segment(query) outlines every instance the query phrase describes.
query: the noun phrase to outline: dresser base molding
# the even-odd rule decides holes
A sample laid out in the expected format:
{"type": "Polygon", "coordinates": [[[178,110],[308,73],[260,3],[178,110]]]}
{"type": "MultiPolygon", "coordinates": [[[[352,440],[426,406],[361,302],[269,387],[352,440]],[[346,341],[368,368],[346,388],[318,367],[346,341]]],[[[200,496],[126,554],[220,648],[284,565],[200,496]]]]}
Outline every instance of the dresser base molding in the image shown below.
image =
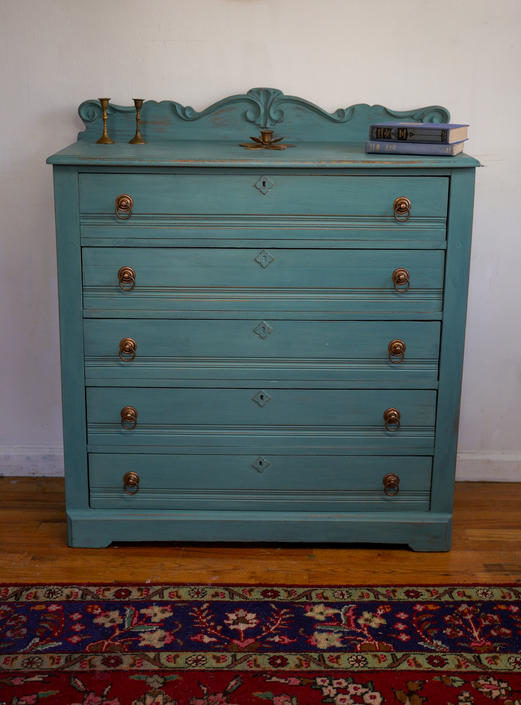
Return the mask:
{"type": "Polygon", "coordinates": [[[328,542],[341,543],[371,543],[404,544],[417,551],[448,551],[450,546],[452,523],[451,514],[411,512],[401,517],[394,512],[391,518],[388,513],[340,513],[205,511],[194,512],[161,510],[140,516],[133,512],[111,509],[110,511],[96,510],[71,510],[67,511],[68,542],[71,547],[98,548],[108,547],[112,541],[186,541],[277,542],[314,543],[328,542]]]}

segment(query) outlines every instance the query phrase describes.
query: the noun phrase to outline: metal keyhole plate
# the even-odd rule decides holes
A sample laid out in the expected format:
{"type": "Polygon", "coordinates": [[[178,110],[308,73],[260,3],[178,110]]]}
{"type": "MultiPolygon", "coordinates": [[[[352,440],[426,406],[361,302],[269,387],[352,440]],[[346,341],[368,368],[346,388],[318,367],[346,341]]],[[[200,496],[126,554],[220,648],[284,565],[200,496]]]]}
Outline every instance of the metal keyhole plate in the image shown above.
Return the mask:
{"type": "Polygon", "coordinates": [[[265,196],[271,188],[272,189],[274,185],[272,181],[266,176],[261,176],[255,184],[255,187],[265,196]]]}

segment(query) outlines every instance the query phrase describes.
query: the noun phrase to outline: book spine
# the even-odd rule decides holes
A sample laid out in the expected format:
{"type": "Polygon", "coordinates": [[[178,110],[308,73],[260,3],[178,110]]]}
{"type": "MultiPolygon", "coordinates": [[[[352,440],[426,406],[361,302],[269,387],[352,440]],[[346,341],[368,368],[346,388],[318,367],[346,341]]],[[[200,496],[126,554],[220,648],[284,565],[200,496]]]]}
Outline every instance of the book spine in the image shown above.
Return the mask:
{"type": "Polygon", "coordinates": [[[449,137],[449,129],[429,128],[387,127],[371,126],[370,129],[370,140],[432,143],[439,144],[448,143],[449,137]]]}
{"type": "Polygon", "coordinates": [[[392,153],[399,154],[441,155],[453,155],[456,147],[459,143],[450,144],[446,145],[442,144],[416,144],[404,142],[368,141],[366,144],[366,152],[371,153],[381,153],[388,154],[392,153]]]}

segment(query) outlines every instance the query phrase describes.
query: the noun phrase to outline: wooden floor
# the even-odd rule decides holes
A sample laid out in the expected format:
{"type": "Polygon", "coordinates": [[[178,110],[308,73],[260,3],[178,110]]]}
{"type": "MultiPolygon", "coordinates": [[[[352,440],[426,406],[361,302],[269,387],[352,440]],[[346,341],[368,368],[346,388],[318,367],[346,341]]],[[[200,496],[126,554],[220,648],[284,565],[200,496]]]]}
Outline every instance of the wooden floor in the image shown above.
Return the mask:
{"type": "Polygon", "coordinates": [[[117,544],[105,549],[72,549],[66,546],[63,482],[61,478],[11,478],[0,478],[0,582],[88,582],[103,581],[228,583],[367,584],[474,582],[521,582],[521,483],[457,483],[456,490],[453,547],[449,553],[414,553],[408,549],[364,546],[199,544],[117,544]]]}

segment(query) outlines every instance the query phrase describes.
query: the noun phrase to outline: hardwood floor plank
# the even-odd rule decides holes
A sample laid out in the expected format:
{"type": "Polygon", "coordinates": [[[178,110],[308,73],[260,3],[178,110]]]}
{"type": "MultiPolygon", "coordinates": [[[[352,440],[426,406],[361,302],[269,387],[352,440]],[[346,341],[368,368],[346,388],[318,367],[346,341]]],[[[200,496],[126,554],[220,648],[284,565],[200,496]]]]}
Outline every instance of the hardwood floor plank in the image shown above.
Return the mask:
{"type": "Polygon", "coordinates": [[[307,545],[147,543],[115,544],[106,549],[71,549],[66,544],[63,478],[0,478],[1,505],[0,510],[0,582],[163,582],[242,583],[363,584],[509,582],[521,582],[521,483],[456,483],[453,547],[449,553],[416,553],[402,547],[354,545],[307,545]]]}

